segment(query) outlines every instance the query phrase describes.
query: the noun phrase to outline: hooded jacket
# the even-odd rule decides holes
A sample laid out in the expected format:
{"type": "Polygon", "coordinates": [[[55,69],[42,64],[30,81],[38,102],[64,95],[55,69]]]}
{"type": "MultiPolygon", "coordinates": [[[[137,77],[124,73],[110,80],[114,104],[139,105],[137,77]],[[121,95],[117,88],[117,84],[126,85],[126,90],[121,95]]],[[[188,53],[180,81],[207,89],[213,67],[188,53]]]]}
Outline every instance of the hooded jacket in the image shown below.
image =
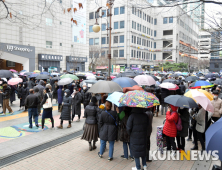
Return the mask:
{"type": "Polygon", "coordinates": [[[40,80],[38,85],[34,87],[36,87],[40,90],[39,91],[40,94],[42,99],[44,96],[44,92],[43,94],[44,88],[43,84],[44,86],[44,81],[42,80],[40,80]]]}
{"type": "Polygon", "coordinates": [[[172,110],[172,112],[168,111],[166,113],[166,119],[163,129],[163,133],[167,136],[172,137],[176,137],[177,135],[177,131],[176,124],[178,120],[179,114],[178,116],[177,109],[179,108],[172,105],[170,105],[170,106],[172,110]]]}
{"type": "Polygon", "coordinates": [[[19,83],[18,87],[17,88],[17,93],[19,100],[21,98],[22,94],[23,83],[19,83]]]}
{"type": "Polygon", "coordinates": [[[29,90],[27,86],[27,83],[25,82],[23,83],[22,92],[22,96],[21,94],[22,102],[22,106],[25,106],[25,102],[26,98],[29,94],[29,90]]]}
{"type": "Polygon", "coordinates": [[[32,80],[31,79],[28,83],[28,87],[29,89],[33,89],[33,88],[35,85],[34,81],[32,80]]]}
{"type": "Polygon", "coordinates": [[[60,119],[63,120],[69,120],[67,121],[71,120],[71,112],[72,98],[70,96],[70,91],[71,90],[67,89],[63,92],[67,94],[66,97],[64,94],[63,101],[63,105],[61,114],[60,119]]]}

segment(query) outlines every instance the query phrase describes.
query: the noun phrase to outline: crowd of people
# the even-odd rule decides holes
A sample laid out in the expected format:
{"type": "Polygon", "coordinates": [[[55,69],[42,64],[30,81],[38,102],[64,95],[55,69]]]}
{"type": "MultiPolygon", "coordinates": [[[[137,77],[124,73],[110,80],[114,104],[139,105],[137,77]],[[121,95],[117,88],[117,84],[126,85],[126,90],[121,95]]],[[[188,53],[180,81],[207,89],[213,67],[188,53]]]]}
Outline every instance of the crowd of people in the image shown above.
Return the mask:
{"type": "MultiPolygon", "coordinates": [[[[92,94],[88,92],[88,88],[85,83],[81,88],[78,80],[68,85],[59,86],[57,80],[48,82],[44,80],[37,81],[32,78],[28,81],[23,79],[23,83],[19,83],[18,86],[9,86],[6,81],[2,81],[2,92],[1,90],[3,111],[2,115],[6,115],[6,108],[12,114],[14,113],[8,103],[14,104],[16,93],[20,101],[20,110],[28,110],[29,120],[29,128],[33,128],[32,121],[34,118],[35,126],[39,127],[37,116],[42,116],[41,126],[44,131],[45,118],[51,118],[52,128],[54,128],[54,121],[52,112],[53,108],[52,102],[53,98],[58,104],[58,111],[61,112],[59,129],[63,129],[63,121],[68,121],[67,128],[71,128],[75,116],[78,116],[77,122],[80,122],[81,112],[81,103],[84,107],[84,113],[83,117],[85,117],[84,132],[81,138],[89,143],[89,152],[97,148],[96,143],[100,138],[100,149],[98,153],[99,158],[102,158],[106,148],[106,143],[109,142],[109,156],[108,161],[112,161],[114,149],[115,141],[119,141],[123,142],[123,155],[119,155],[124,159],[135,160],[136,166],[131,169],[136,170],[141,170],[140,159],[141,157],[143,169],[146,170],[147,166],[146,162],[150,162],[149,156],[150,144],[150,138],[152,131],[152,122],[154,116],[158,117],[159,113],[166,116],[163,129],[163,134],[167,142],[167,150],[172,152],[185,150],[185,137],[189,141],[193,140],[194,146],[192,150],[198,150],[198,139],[200,142],[203,150],[205,150],[205,132],[212,122],[216,121],[221,117],[222,111],[222,100],[217,96],[220,96],[220,87],[215,85],[212,89],[205,89],[213,94],[214,98],[212,104],[214,107],[214,113],[208,112],[198,105],[198,108],[179,108],[175,106],[167,104],[164,99],[169,96],[178,94],[182,95],[189,89],[189,85],[193,82],[185,82],[180,77],[176,78],[179,89],[174,91],[165,89],[154,85],[144,87],[145,92],[153,93],[160,101],[160,106],[143,109],[142,108],[119,107],[106,100],[109,94],[92,94]],[[177,130],[176,123],[181,119],[182,130],[177,130]],[[41,114],[41,108],[43,108],[43,113],[41,114]]],[[[170,77],[162,76],[160,82],[166,79],[170,79],[170,77]]]]}

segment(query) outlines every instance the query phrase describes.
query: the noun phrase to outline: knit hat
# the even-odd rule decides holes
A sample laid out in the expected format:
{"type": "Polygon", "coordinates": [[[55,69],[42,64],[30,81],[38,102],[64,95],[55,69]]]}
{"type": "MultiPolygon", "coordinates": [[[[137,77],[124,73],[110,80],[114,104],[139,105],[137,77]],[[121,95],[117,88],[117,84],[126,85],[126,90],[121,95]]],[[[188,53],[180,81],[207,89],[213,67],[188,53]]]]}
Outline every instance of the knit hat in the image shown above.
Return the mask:
{"type": "Polygon", "coordinates": [[[97,99],[94,95],[91,99],[92,104],[93,103],[97,103],[97,99]]]}

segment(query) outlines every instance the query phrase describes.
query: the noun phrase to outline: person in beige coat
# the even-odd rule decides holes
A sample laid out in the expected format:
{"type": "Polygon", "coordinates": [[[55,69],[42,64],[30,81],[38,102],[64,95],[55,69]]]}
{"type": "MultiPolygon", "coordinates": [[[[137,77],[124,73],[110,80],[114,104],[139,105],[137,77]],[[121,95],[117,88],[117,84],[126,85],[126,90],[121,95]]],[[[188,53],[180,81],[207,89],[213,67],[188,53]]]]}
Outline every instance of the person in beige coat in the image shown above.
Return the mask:
{"type": "Polygon", "coordinates": [[[218,99],[219,92],[216,90],[213,91],[214,98],[211,102],[214,108],[214,111],[212,116],[212,120],[215,122],[220,119],[220,118],[222,114],[222,101],[219,97],[218,99]]]}

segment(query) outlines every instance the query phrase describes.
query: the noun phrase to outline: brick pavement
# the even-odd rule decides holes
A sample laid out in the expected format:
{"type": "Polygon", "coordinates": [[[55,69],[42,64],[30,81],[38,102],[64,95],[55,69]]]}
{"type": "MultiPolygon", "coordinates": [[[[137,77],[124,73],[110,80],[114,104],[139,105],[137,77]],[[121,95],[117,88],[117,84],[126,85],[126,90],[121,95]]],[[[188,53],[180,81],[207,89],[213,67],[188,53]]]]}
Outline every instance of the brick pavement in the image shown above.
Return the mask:
{"type": "MultiPolygon", "coordinates": [[[[97,142],[98,148],[92,152],[88,151],[88,143],[80,139],[80,137],[71,141],[43,152],[31,157],[6,167],[2,170],[28,170],[26,169],[45,170],[52,169],[59,170],[63,169],[67,170],[71,169],[78,170],[104,170],[108,169],[119,170],[131,170],[135,165],[134,161],[128,160],[123,160],[120,156],[123,152],[122,146],[122,142],[116,142],[114,150],[114,160],[110,162],[107,161],[108,155],[108,150],[104,153],[103,158],[100,159],[97,154],[99,150],[99,142],[97,142]]],[[[148,164],[148,169],[163,170],[189,170],[193,167],[194,161],[189,161],[185,160],[183,161],[154,161],[148,164]]],[[[158,117],[154,117],[153,124],[153,132],[151,138],[151,150],[157,150],[156,143],[156,127],[162,124],[164,116],[160,116],[158,117]]],[[[186,142],[186,150],[189,150],[193,146],[192,142],[186,142]]]]}

